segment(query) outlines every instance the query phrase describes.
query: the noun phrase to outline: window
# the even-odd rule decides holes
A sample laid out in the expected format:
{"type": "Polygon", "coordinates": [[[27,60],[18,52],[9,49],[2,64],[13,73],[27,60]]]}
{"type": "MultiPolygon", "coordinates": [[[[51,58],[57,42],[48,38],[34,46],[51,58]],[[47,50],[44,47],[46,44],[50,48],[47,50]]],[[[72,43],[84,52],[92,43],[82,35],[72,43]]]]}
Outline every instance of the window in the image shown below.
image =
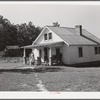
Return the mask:
{"type": "Polygon", "coordinates": [[[95,54],[98,54],[98,49],[99,48],[95,47],[95,54]]]}
{"type": "Polygon", "coordinates": [[[44,40],[47,40],[47,34],[44,34],[44,40]]]}
{"type": "Polygon", "coordinates": [[[77,48],[79,49],[79,57],[83,57],[83,52],[82,47],[77,48]]]}
{"type": "Polygon", "coordinates": [[[52,39],[52,33],[49,33],[49,39],[52,39]]]}
{"type": "Polygon", "coordinates": [[[100,47],[96,47],[94,48],[95,50],[95,54],[100,54],[100,47]]]}
{"type": "Polygon", "coordinates": [[[44,40],[48,40],[52,39],[52,33],[48,33],[44,34],[44,40]]]}
{"type": "Polygon", "coordinates": [[[100,46],[99,48],[99,55],[100,53],[100,46]]]}

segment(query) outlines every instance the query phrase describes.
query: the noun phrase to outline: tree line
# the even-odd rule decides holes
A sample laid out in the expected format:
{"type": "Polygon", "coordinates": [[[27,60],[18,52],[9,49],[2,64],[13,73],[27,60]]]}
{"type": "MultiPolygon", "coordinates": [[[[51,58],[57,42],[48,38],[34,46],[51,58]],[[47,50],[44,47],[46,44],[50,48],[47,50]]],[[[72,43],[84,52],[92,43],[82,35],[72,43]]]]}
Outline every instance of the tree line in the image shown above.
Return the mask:
{"type": "Polygon", "coordinates": [[[14,45],[23,46],[32,44],[32,43],[36,38],[39,34],[41,32],[42,28],[38,26],[36,26],[31,22],[27,23],[29,24],[24,23],[20,24],[16,24],[16,25],[11,23],[9,20],[0,15],[0,52],[2,49],[3,51],[5,47],[10,45],[10,46],[14,45]]]}

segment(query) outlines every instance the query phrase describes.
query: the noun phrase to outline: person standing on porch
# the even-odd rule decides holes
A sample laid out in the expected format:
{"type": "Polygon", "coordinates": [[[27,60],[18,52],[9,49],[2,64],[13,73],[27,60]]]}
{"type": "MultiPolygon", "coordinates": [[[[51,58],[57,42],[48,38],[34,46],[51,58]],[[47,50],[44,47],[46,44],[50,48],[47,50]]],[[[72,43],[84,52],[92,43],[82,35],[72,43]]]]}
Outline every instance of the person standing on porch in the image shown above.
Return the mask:
{"type": "Polygon", "coordinates": [[[32,65],[35,63],[35,60],[33,52],[29,54],[29,64],[32,65]]]}

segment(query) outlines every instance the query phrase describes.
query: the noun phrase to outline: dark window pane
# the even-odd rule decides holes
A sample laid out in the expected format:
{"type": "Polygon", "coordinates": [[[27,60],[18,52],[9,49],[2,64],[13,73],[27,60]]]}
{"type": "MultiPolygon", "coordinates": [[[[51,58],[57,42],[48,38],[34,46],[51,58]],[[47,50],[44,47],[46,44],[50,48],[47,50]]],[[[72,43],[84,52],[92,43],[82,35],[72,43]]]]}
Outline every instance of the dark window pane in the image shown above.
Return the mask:
{"type": "Polygon", "coordinates": [[[95,47],[95,54],[98,54],[98,49],[99,48],[95,47]]]}
{"type": "Polygon", "coordinates": [[[79,57],[83,57],[83,52],[82,47],[79,47],[79,57]]]}
{"type": "Polygon", "coordinates": [[[99,55],[100,53],[100,46],[99,48],[99,55]]]}
{"type": "Polygon", "coordinates": [[[47,40],[47,34],[44,34],[44,40],[47,40]]]}
{"type": "Polygon", "coordinates": [[[49,33],[49,39],[52,39],[52,33],[49,33]]]}

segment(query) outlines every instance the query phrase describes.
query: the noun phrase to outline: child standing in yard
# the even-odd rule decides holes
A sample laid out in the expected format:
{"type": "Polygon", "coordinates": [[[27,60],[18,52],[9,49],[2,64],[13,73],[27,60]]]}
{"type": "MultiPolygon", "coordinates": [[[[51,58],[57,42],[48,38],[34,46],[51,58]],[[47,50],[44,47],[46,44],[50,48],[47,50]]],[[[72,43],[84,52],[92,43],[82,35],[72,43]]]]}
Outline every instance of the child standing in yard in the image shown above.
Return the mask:
{"type": "Polygon", "coordinates": [[[33,65],[35,62],[35,60],[33,52],[29,54],[29,61],[30,65],[33,65]]]}

